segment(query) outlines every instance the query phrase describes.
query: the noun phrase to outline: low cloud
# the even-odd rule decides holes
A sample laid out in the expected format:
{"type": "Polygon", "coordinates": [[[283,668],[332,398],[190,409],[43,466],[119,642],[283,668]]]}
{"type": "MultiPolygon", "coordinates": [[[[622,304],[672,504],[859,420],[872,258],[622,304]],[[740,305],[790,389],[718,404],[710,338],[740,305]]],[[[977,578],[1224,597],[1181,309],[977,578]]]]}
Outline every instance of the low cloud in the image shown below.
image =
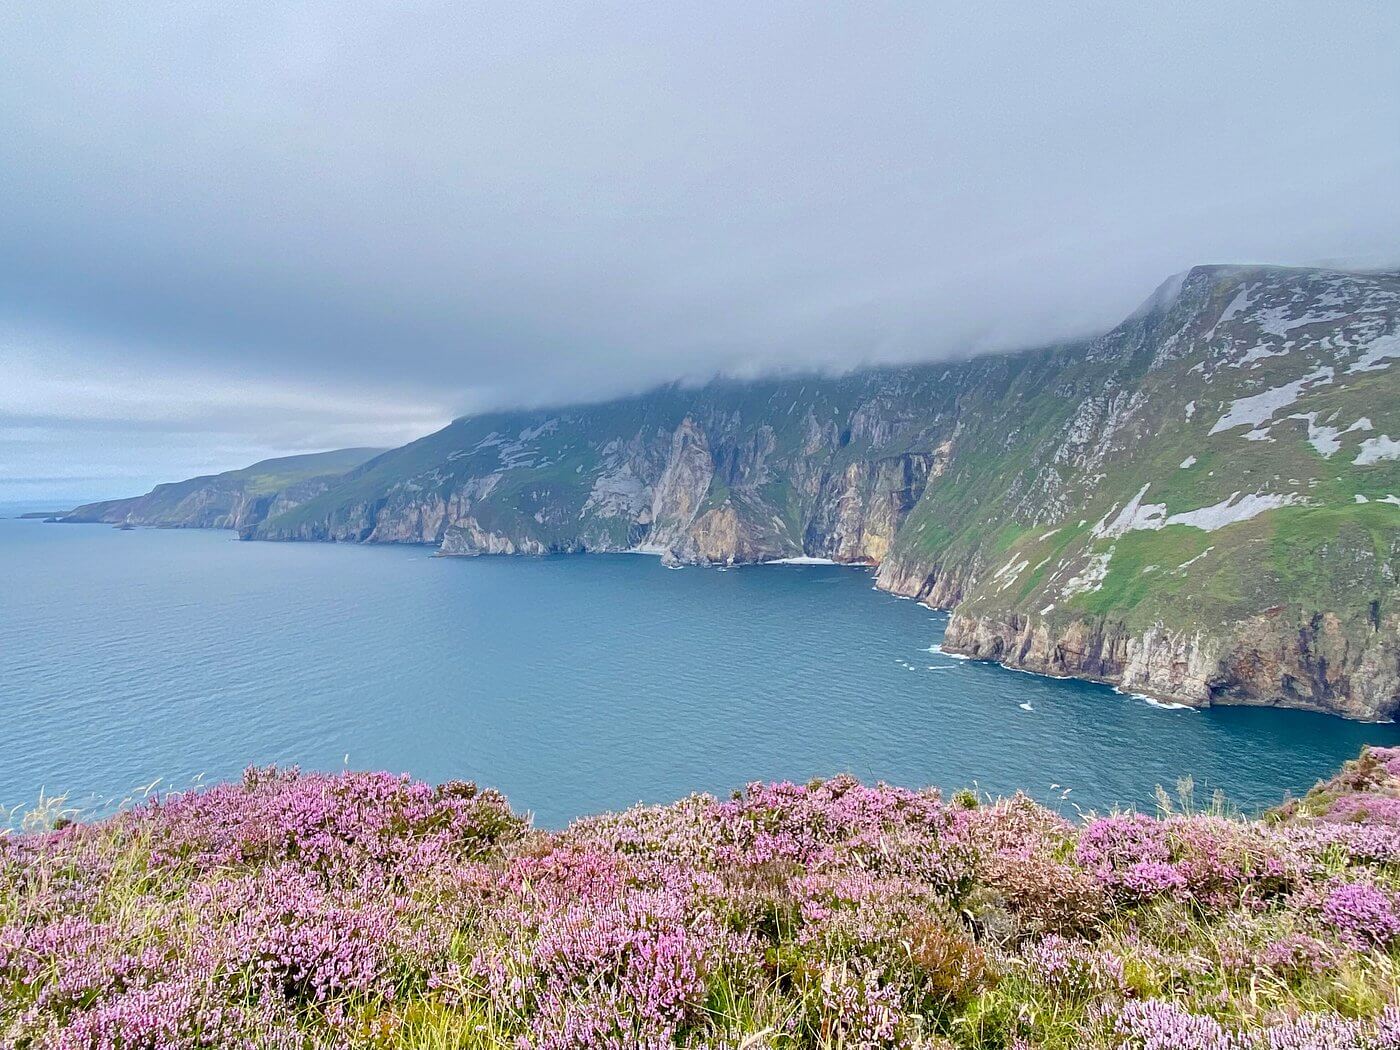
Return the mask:
{"type": "Polygon", "coordinates": [[[1400,106],[1400,7],[1383,1],[1349,4],[1344,17],[1318,4],[1235,0],[1147,9],[1115,3],[1024,5],[431,5],[12,5],[0,12],[0,135],[7,157],[0,169],[0,427],[42,426],[50,437],[5,445],[0,499],[20,478],[181,475],[197,464],[332,445],[392,443],[479,408],[605,397],[664,381],[960,356],[1054,341],[1111,327],[1169,274],[1199,262],[1399,262],[1400,106]],[[167,433],[164,455],[134,435],[167,433]]]}

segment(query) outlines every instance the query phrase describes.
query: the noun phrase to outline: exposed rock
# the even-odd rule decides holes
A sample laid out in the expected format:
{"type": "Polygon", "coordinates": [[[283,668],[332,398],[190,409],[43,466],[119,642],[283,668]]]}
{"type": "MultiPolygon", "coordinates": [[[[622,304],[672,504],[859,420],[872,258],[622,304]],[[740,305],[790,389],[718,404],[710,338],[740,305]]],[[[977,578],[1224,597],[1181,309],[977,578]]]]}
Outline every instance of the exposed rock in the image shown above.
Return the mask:
{"type": "Polygon", "coordinates": [[[885,559],[901,523],[923,494],[935,456],[911,453],[889,459],[849,462],[841,472],[823,474],[814,512],[804,534],[804,547],[809,553],[839,561],[878,564],[885,559]]]}
{"type": "Polygon", "coordinates": [[[703,430],[690,416],[686,416],[674,433],[666,466],[655,488],[650,513],[652,525],[648,538],[649,545],[665,548],[673,547],[685,537],[706,499],[715,471],[708,440],[703,430]]]}
{"type": "Polygon", "coordinates": [[[1210,638],[1202,632],[1175,632],[1157,625],[1135,634],[1118,621],[1078,619],[1059,627],[1029,616],[971,617],[953,612],[943,644],[943,650],[1042,674],[1100,681],[1161,700],[1200,707],[1229,703],[1304,708],[1369,720],[1391,719],[1400,714],[1400,623],[1393,618],[1377,629],[1369,643],[1357,650],[1334,613],[1317,614],[1300,625],[1278,615],[1261,615],[1210,638]]]}
{"type": "Polygon", "coordinates": [[[951,609],[960,601],[965,584],[965,577],[962,573],[948,570],[944,565],[929,566],[915,559],[892,557],[879,565],[876,577],[876,587],[894,594],[914,599],[937,609],[951,609]]]}
{"type": "Polygon", "coordinates": [[[527,554],[540,555],[551,553],[542,543],[528,538],[518,540],[503,534],[483,529],[474,518],[466,517],[446,529],[440,549],[440,554],[455,556],[473,556],[486,554],[501,555],[527,554]]]}

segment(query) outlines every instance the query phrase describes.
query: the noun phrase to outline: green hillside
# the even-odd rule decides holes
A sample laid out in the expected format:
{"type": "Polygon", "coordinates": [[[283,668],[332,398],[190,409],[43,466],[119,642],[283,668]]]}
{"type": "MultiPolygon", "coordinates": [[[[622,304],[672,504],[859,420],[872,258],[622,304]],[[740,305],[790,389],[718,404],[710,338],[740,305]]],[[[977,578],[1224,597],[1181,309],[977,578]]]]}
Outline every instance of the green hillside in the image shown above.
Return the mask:
{"type": "Polygon", "coordinates": [[[371,448],[351,448],[260,461],[245,468],[160,485],[142,496],[83,505],[59,517],[62,522],[107,522],[179,527],[236,528],[252,518],[261,518],[270,509],[291,507],[299,493],[305,497],[325,489],[333,480],[384,451],[371,448]]]}

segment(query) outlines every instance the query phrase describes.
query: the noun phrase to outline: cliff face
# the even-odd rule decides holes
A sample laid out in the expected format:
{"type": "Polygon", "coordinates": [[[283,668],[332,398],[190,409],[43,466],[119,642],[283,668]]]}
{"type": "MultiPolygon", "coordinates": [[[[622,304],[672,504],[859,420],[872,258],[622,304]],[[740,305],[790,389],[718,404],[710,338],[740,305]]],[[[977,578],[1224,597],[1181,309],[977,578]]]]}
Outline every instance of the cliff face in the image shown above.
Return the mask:
{"type": "MultiPolygon", "coordinates": [[[[705,505],[716,471],[712,450],[705,432],[690,416],[686,416],[671,437],[669,454],[665,466],[655,484],[643,483],[643,491],[651,491],[651,505],[647,523],[638,514],[633,522],[640,525],[648,524],[647,541],[650,546],[675,554],[677,548],[685,547],[692,561],[702,557],[699,551],[701,537],[707,550],[718,550],[714,531],[722,526],[712,519],[700,528],[700,537],[693,535],[691,530],[705,505]]],[[[728,550],[737,556],[740,543],[735,516],[730,512],[726,538],[728,550]]],[[[629,469],[629,476],[637,476],[629,469]]]]}
{"type": "Polygon", "coordinates": [[[1306,708],[1368,721],[1395,718],[1400,690],[1400,620],[1393,615],[1367,632],[1348,630],[1335,613],[1315,614],[1302,623],[1266,614],[1209,634],[1203,630],[1173,631],[1158,624],[1136,632],[1120,621],[1077,620],[1059,629],[1024,616],[968,616],[956,612],[951,616],[943,649],[1041,674],[1101,681],[1160,700],[1195,706],[1238,704],[1306,708]]]}
{"type": "Polygon", "coordinates": [[[931,419],[918,408],[920,400],[950,400],[949,391],[936,392],[937,371],[921,369],[863,374],[839,380],[754,384],[718,383],[692,392],[670,388],[641,398],[549,414],[505,413],[467,419],[352,472],[330,491],[295,510],[252,523],[242,531],[246,538],[431,543],[445,554],[526,553],[646,550],[678,563],[731,564],[805,555],[877,564],[930,479],[946,466],[952,415],[931,419]],[[869,422],[872,398],[886,399],[895,412],[869,422]]]}
{"type": "MultiPolygon", "coordinates": [[[[966,466],[962,484],[932,486],[907,521],[878,575],[881,586],[953,609],[944,649],[1032,671],[1100,680],[1164,700],[1194,705],[1259,704],[1311,708],[1369,720],[1400,715],[1400,500],[1395,441],[1400,390],[1390,366],[1399,355],[1397,277],[1263,269],[1202,268],[1189,273],[1169,298],[1089,345],[1084,360],[1109,365],[1097,386],[1063,376],[1045,392],[1067,404],[1059,413],[1028,411],[1024,423],[1001,438],[1005,452],[966,466]],[[1110,367],[1125,360],[1140,362],[1140,372],[1110,367]]],[[[959,440],[985,448],[997,438],[973,431],[959,440]]]]}
{"type": "Polygon", "coordinates": [[[358,466],[384,450],[359,448],[267,460],[243,469],[161,485],[142,496],[84,505],[58,517],[59,522],[125,524],[164,527],[243,529],[289,511],[328,491],[342,473],[358,466]]]}
{"type": "Polygon", "coordinates": [[[876,566],[879,587],[954,611],[944,648],[1044,673],[1093,678],[1182,704],[1251,703],[1312,707],[1354,717],[1388,717],[1400,711],[1400,582],[1400,291],[1400,275],[1201,266],[1167,283],[1113,332],[1081,343],[944,364],[862,371],[845,376],[671,387],[604,404],[473,417],[351,469],[314,492],[286,490],[264,509],[233,515],[246,539],[429,543],[448,555],[644,550],[678,563],[730,564],[804,555],[876,566]]]}
{"type": "Polygon", "coordinates": [[[804,548],[811,553],[843,562],[858,562],[876,565],[883,561],[903,520],[921,498],[936,460],[932,454],[906,453],[888,458],[851,462],[844,469],[822,476],[812,515],[804,531],[804,548]]]}

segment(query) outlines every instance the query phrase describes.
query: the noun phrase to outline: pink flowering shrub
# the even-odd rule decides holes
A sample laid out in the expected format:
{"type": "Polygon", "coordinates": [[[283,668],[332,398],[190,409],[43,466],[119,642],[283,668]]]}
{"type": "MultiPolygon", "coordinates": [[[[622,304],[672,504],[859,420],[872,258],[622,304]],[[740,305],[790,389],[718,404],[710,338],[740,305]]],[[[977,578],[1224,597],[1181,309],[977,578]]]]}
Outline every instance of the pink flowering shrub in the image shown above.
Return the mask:
{"type": "Polygon", "coordinates": [[[241,785],[228,784],[155,802],[121,818],[134,831],[152,835],[151,860],[156,865],[191,863],[200,866],[294,862],[306,869],[325,872],[349,866],[379,865],[392,868],[432,862],[441,851],[465,855],[520,831],[521,825],[502,796],[459,781],[436,787],[385,774],[343,774],[335,776],[301,776],[294,770],[248,769],[241,785]]]}
{"type": "Polygon", "coordinates": [[[1322,973],[1329,964],[1331,955],[1326,945],[1318,939],[1302,934],[1288,934],[1268,943],[1258,959],[1264,967],[1280,975],[1317,975],[1322,973]]]}
{"type": "Polygon", "coordinates": [[[1084,1046],[1171,1050],[1400,1049],[1400,827],[1388,816],[1400,792],[1397,754],[1377,749],[1266,822],[1208,816],[1117,814],[1073,822],[1020,796],[985,805],[841,777],[809,784],[753,784],[726,801],[705,796],[581,820],[562,832],[532,831],[498,794],[457,783],[434,787],[383,774],[250,770],[242,782],[157,800],[104,822],[0,838],[0,1047],[77,1050],[177,1050],[196,1047],[435,1047],[578,1050],[684,1047],[1062,1049],[1084,1046]]]}
{"type": "Polygon", "coordinates": [[[1340,882],[1324,887],[1321,911],[1326,922],[1354,941],[1387,946],[1400,937],[1400,914],[1396,907],[1396,895],[1372,885],[1358,882],[1340,882]]]}
{"type": "Polygon", "coordinates": [[[1372,759],[1380,765],[1389,777],[1400,777],[1400,747],[1372,747],[1367,749],[1365,756],[1372,759]]]}
{"type": "Polygon", "coordinates": [[[1353,794],[1339,797],[1324,816],[1331,821],[1393,826],[1400,826],[1400,797],[1375,794],[1353,794]]]}
{"type": "Polygon", "coordinates": [[[1389,1008],[1376,1021],[1359,1021],[1332,1015],[1304,1014],[1283,1020],[1265,1029],[1249,1031],[1231,1027],[1209,1016],[1189,1012],[1163,1000],[1127,1004],[1111,1018],[1112,1030],[1121,1041],[1119,1045],[1137,1050],[1393,1050],[1400,1045],[1400,1012],[1389,1008]]]}
{"type": "Polygon", "coordinates": [[[1027,947],[1021,954],[1021,959],[1031,979],[1058,998],[1088,1000],[1123,994],[1126,990],[1123,960],[1112,952],[1101,950],[1084,941],[1070,940],[1057,935],[1050,935],[1027,947]]]}

